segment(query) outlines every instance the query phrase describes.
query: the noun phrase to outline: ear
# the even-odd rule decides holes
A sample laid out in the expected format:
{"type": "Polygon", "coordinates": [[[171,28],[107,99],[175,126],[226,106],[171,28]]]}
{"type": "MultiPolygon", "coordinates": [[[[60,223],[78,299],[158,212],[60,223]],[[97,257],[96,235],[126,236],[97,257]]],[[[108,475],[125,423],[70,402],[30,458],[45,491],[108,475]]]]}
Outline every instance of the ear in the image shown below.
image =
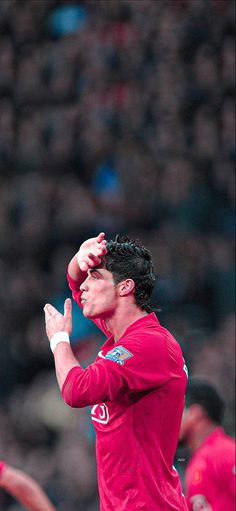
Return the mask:
{"type": "Polygon", "coordinates": [[[189,420],[193,421],[194,422],[199,421],[205,414],[203,407],[199,404],[197,403],[195,403],[191,405],[188,410],[188,414],[189,420]]]}
{"type": "Polygon", "coordinates": [[[134,279],[127,279],[119,283],[119,294],[120,296],[124,296],[128,295],[132,293],[134,293],[135,287],[135,282],[132,280],[134,279]]]}

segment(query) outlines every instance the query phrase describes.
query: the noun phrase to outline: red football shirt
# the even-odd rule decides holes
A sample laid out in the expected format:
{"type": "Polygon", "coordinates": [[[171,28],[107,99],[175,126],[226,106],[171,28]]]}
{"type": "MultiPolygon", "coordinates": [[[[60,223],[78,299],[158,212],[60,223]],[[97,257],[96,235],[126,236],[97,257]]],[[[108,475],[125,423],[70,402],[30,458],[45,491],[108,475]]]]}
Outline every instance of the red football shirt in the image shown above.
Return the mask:
{"type": "MultiPolygon", "coordinates": [[[[72,368],[64,382],[62,393],[66,402],[73,407],[92,405],[91,415],[96,431],[96,452],[98,471],[98,481],[101,511],[185,511],[187,507],[182,492],[179,476],[173,465],[182,415],[187,378],[180,346],[168,331],[161,326],[153,312],[130,325],[120,339],[116,343],[102,320],[94,321],[108,337],[94,362],[85,369],[78,367],[72,368]]],[[[80,295],[77,283],[69,278],[69,282],[75,300],[80,304],[80,295]]]]}
{"type": "Polygon", "coordinates": [[[217,427],[205,440],[192,457],[187,467],[185,476],[186,488],[186,496],[190,511],[235,511],[235,441],[225,433],[221,427],[217,427]]]}
{"type": "Polygon", "coordinates": [[[5,462],[1,460],[0,461],[0,478],[2,474],[2,472],[5,466],[5,462]]]}

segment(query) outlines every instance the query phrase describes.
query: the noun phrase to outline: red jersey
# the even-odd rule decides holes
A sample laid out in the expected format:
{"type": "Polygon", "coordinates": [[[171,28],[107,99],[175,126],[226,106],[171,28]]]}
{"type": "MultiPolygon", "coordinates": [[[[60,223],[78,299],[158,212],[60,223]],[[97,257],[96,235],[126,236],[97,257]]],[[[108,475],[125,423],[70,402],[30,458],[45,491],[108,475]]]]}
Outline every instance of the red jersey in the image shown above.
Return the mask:
{"type": "Polygon", "coordinates": [[[185,476],[186,486],[186,495],[190,511],[235,511],[235,441],[225,433],[221,427],[217,427],[205,440],[192,457],[187,467],[185,476]]]}
{"type": "MultiPolygon", "coordinates": [[[[70,406],[77,407],[92,405],[91,415],[96,431],[96,452],[98,471],[98,481],[101,511],[186,511],[187,507],[182,491],[179,476],[173,465],[174,457],[178,440],[187,379],[181,348],[177,342],[167,330],[161,326],[153,312],[134,322],[116,343],[102,320],[94,321],[108,337],[94,362],[85,369],[77,366],[71,369],[63,385],[62,394],[65,400],[70,406]]],[[[80,305],[80,293],[77,283],[69,277],[69,283],[73,293],[73,297],[80,305]]]]}
{"type": "Polygon", "coordinates": [[[0,478],[2,474],[2,472],[5,466],[5,462],[1,460],[0,461],[0,478]]]}

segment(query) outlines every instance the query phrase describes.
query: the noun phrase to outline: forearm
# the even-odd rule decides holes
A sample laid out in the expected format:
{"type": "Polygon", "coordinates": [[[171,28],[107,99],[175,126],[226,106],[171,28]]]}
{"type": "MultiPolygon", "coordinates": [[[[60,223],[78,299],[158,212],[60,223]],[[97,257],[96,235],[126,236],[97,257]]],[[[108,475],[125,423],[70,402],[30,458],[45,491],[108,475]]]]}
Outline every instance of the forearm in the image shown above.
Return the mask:
{"type": "Polygon", "coordinates": [[[7,466],[5,467],[4,473],[1,479],[1,486],[29,511],[56,511],[55,508],[49,500],[47,496],[37,482],[35,481],[29,476],[20,470],[7,466]]]}
{"type": "Polygon", "coordinates": [[[81,366],[73,367],[69,373],[62,387],[62,395],[65,403],[74,408],[81,408],[103,402],[112,401],[125,389],[126,383],[120,368],[114,367],[115,365],[112,361],[113,367],[108,361],[108,364],[104,364],[102,360],[98,360],[84,369],[81,366]]]}
{"type": "Polygon", "coordinates": [[[105,235],[102,231],[99,235],[84,242],[81,246],[79,250],[71,260],[68,266],[68,272],[71,278],[75,280],[77,283],[82,284],[86,277],[88,269],[96,266],[101,263],[102,258],[107,252],[106,246],[107,242],[104,238],[105,235]]]}
{"type": "Polygon", "coordinates": [[[56,374],[57,379],[60,390],[62,390],[63,385],[68,374],[73,367],[80,366],[72,351],[71,347],[68,343],[62,342],[56,346],[54,353],[54,358],[56,374]]]}
{"type": "Polygon", "coordinates": [[[78,253],[76,253],[74,257],[71,260],[68,266],[68,272],[71,278],[80,284],[84,281],[87,276],[87,273],[82,271],[81,270],[78,263],[78,253]]]}

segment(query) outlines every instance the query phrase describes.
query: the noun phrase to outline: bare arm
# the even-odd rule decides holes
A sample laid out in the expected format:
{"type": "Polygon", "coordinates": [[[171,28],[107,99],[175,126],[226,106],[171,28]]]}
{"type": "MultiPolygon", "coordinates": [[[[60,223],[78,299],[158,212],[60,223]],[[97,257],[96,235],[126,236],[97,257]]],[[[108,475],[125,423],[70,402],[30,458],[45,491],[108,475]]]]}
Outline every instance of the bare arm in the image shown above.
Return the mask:
{"type": "Polygon", "coordinates": [[[88,269],[98,265],[101,263],[102,258],[106,253],[106,246],[105,233],[101,232],[97,237],[91,238],[85,241],[81,246],[79,250],[71,260],[68,267],[68,271],[71,278],[72,278],[80,284],[84,281],[87,276],[88,269]]]}
{"type": "MultiPolygon", "coordinates": [[[[68,268],[69,275],[80,284],[86,279],[88,270],[100,264],[103,256],[107,251],[106,246],[105,233],[101,232],[97,237],[91,238],[85,241],[70,262],[68,268]]],[[[70,336],[72,329],[72,317],[71,313],[72,307],[70,299],[66,299],[64,307],[64,315],[60,314],[51,304],[46,304],[44,308],[46,326],[46,330],[49,341],[51,341],[52,337],[58,332],[66,332],[70,336]]],[[[79,364],[73,353],[69,343],[67,342],[60,341],[53,352],[57,379],[60,389],[62,389],[65,380],[70,370],[79,364]]]]}
{"type": "MultiPolygon", "coordinates": [[[[69,298],[65,300],[64,309],[64,315],[60,313],[57,309],[50,304],[46,304],[44,308],[45,313],[46,331],[49,341],[51,340],[54,335],[59,332],[65,332],[69,335],[71,334],[72,326],[72,304],[69,298]]],[[[56,373],[58,384],[61,390],[67,375],[72,368],[79,365],[79,364],[72,351],[70,343],[61,341],[56,347],[54,351],[54,357],[56,373]]]]}
{"type": "Polygon", "coordinates": [[[6,465],[3,470],[0,480],[0,486],[12,496],[29,511],[57,511],[53,505],[49,500],[47,496],[43,490],[37,482],[23,471],[14,468],[9,465],[6,465]]]}

